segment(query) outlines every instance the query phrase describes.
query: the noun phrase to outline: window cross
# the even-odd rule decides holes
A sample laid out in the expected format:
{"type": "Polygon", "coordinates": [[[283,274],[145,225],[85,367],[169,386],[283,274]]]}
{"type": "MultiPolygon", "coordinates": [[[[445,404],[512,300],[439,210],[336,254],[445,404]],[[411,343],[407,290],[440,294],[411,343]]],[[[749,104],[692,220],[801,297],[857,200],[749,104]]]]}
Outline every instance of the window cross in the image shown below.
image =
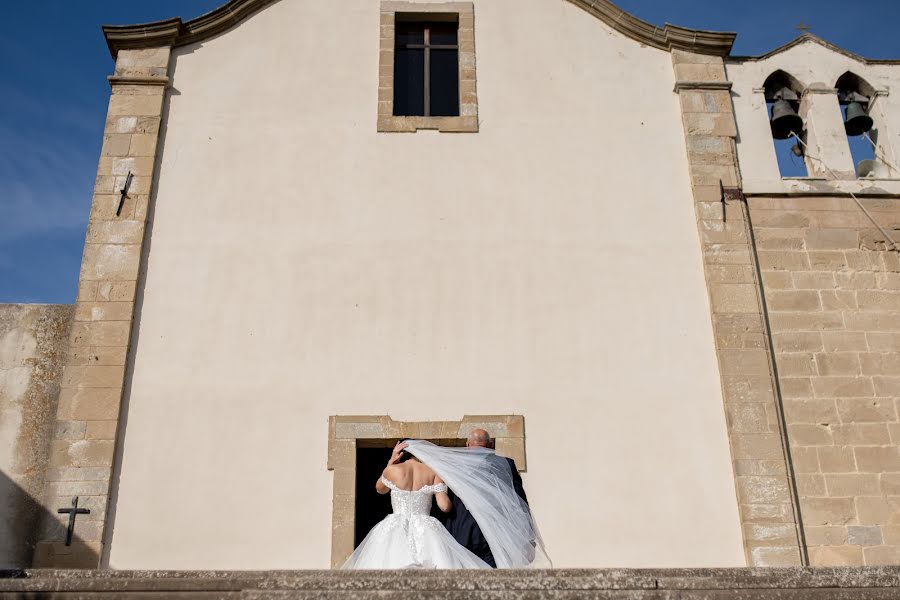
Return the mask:
{"type": "Polygon", "coordinates": [[[414,43],[399,44],[398,47],[409,49],[420,49],[424,50],[424,79],[425,85],[423,85],[424,101],[424,116],[431,116],[430,93],[431,50],[458,50],[458,44],[431,44],[431,25],[427,24],[424,27],[424,43],[420,44],[414,43]]]}

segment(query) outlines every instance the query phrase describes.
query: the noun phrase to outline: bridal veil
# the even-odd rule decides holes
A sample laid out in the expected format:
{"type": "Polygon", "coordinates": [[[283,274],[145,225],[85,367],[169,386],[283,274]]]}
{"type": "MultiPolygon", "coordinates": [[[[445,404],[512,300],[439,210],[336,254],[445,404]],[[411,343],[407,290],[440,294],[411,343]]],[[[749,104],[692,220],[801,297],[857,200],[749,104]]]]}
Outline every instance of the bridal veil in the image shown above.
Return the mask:
{"type": "Polygon", "coordinates": [[[424,440],[409,440],[406,450],[434,470],[471,512],[490,546],[498,568],[550,568],[552,564],[547,554],[528,505],[516,494],[508,462],[502,459],[498,460],[493,450],[484,448],[451,448],[438,446],[424,440]]]}

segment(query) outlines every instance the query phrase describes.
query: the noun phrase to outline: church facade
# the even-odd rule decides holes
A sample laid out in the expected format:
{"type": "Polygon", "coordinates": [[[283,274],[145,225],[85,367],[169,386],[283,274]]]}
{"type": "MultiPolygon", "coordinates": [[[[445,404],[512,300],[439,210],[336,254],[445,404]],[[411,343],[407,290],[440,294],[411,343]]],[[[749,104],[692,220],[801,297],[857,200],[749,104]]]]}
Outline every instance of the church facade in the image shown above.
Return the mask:
{"type": "MultiPolygon", "coordinates": [[[[42,387],[47,416],[36,427],[3,430],[13,446],[40,455],[30,550],[19,555],[34,565],[150,569],[301,569],[340,566],[378,510],[368,500],[385,449],[405,436],[456,444],[475,426],[494,434],[499,453],[515,458],[555,567],[642,567],[900,564],[900,156],[900,61],[867,60],[807,34],[761,57],[733,56],[733,34],[649,25],[604,0],[521,0],[427,1],[233,0],[197,19],[103,28],[116,65],[75,307],[55,380],[42,387]],[[74,542],[65,544],[69,516],[55,513],[75,496],[90,513],[74,516],[74,542]],[[871,143],[872,158],[857,166],[848,132],[871,143]],[[783,178],[777,156],[789,151],[806,175],[783,178]]],[[[31,327],[0,319],[8,364],[33,360],[22,354],[31,327]]],[[[7,468],[11,487],[25,487],[15,469],[7,468]]]]}

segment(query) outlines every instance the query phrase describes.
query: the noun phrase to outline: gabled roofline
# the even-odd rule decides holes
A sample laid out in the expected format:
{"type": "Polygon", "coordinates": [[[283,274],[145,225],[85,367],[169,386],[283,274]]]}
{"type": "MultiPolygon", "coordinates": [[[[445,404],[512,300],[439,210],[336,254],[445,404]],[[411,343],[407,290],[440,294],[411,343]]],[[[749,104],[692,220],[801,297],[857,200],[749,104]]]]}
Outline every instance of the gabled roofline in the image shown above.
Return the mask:
{"type": "Polygon", "coordinates": [[[662,27],[653,25],[623,10],[608,0],[567,0],[592,14],[617,31],[636,41],[654,47],[670,51],[676,49],[702,54],[726,56],[730,53],[737,33],[711,31],[686,28],[665,23],[662,27]]]}
{"type": "MultiPolygon", "coordinates": [[[[226,3],[210,12],[185,22],[178,17],[149,23],[117,26],[107,25],[102,27],[111,54],[114,59],[119,50],[165,46],[181,46],[205,40],[229,29],[248,17],[277,0],[228,0],[226,3]]],[[[567,0],[591,14],[622,34],[636,41],[657,48],[670,51],[677,49],[703,54],[726,56],[730,53],[736,34],[692,29],[666,24],[661,27],[650,24],[621,9],[608,0],[567,0]]]]}
{"type": "Polygon", "coordinates": [[[869,59],[833,44],[811,33],[807,32],[776,48],[764,54],[756,56],[729,56],[727,60],[737,62],[749,62],[765,60],[799,45],[808,42],[814,42],[832,51],[843,55],[864,64],[879,64],[896,65],[900,64],[900,59],[869,59]]]}
{"type": "Polygon", "coordinates": [[[103,25],[102,29],[111,55],[115,59],[119,50],[124,49],[146,48],[164,46],[181,46],[206,40],[229,29],[277,0],[228,0],[226,3],[211,11],[186,22],[179,17],[147,23],[130,25],[103,25]]]}

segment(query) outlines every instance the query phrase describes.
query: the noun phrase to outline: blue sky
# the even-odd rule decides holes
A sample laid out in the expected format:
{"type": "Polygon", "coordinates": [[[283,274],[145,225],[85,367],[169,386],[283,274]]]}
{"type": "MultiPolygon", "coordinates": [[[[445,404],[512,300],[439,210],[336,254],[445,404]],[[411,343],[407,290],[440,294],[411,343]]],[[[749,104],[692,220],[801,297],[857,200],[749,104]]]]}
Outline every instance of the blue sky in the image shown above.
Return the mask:
{"type": "MultiPolygon", "coordinates": [[[[106,77],[114,68],[99,27],[102,23],[135,23],[177,16],[188,19],[219,6],[222,0],[6,0],[5,17],[0,23],[0,53],[4,58],[4,76],[0,81],[0,302],[72,303],[75,297],[83,243],[109,92],[106,77]]],[[[669,22],[690,27],[738,32],[734,54],[761,54],[799,35],[796,26],[803,21],[819,36],[869,58],[900,58],[900,36],[896,33],[900,17],[900,0],[873,0],[860,4],[835,0],[763,0],[736,2],[717,0],[617,0],[618,5],[644,19],[657,24],[669,22]]]]}

